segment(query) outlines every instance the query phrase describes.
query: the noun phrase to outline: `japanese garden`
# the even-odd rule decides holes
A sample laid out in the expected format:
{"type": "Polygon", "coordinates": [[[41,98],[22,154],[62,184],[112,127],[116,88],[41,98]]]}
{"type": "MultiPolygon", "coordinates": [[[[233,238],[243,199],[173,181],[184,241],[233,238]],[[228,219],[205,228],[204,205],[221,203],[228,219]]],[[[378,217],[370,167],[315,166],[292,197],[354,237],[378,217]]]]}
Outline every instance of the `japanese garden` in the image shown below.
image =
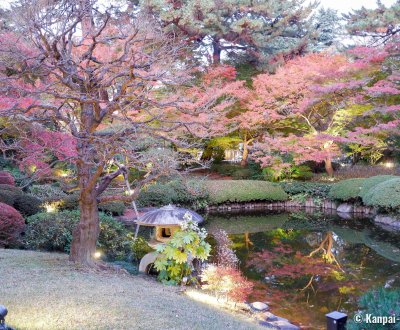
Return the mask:
{"type": "Polygon", "coordinates": [[[15,0],[0,3],[0,330],[115,329],[394,329],[400,329],[400,0],[335,4],[329,1],[279,0],[15,0]]]}

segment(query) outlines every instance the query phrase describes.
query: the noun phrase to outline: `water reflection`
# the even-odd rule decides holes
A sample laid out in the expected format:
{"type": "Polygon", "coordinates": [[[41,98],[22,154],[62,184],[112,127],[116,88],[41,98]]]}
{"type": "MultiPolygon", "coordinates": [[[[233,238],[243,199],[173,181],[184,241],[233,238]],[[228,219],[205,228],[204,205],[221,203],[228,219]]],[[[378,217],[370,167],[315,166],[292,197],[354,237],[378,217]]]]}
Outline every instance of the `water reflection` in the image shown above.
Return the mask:
{"type": "Polygon", "coordinates": [[[400,287],[400,233],[389,233],[375,226],[367,219],[344,219],[318,214],[311,215],[302,213],[261,215],[262,214],[229,214],[209,215],[208,229],[223,228],[230,234],[244,274],[256,284],[251,299],[270,302],[273,312],[306,326],[317,329],[325,328],[325,314],[333,309],[351,313],[357,310],[357,297],[372,287],[388,285],[400,287]]]}

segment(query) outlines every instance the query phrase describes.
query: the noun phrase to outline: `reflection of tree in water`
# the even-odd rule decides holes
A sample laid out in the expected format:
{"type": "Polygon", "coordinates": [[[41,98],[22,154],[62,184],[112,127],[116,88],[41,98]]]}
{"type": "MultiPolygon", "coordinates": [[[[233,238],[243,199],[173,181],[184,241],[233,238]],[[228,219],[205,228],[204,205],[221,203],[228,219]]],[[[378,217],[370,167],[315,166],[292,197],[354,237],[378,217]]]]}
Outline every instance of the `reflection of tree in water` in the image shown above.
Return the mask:
{"type": "Polygon", "coordinates": [[[322,252],[322,258],[331,264],[336,264],[341,271],[344,272],[337,259],[334,253],[333,245],[334,241],[333,232],[329,231],[328,230],[325,237],[316,249],[311,252],[308,256],[311,257],[321,252],[322,252]]]}

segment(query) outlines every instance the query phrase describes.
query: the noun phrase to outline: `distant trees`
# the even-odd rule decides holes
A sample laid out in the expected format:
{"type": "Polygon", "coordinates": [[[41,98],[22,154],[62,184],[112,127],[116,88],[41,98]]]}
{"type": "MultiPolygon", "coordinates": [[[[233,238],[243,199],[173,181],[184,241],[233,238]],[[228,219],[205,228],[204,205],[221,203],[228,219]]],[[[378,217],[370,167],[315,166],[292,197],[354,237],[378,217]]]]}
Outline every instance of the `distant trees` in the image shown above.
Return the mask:
{"type": "Polygon", "coordinates": [[[377,9],[368,9],[364,7],[361,8],[345,15],[344,16],[347,22],[346,26],[347,30],[351,35],[372,38],[373,43],[386,43],[394,36],[400,34],[400,1],[398,0],[391,6],[387,8],[381,1],[377,1],[377,9]]]}
{"type": "Polygon", "coordinates": [[[306,5],[304,1],[268,1],[264,0],[253,3],[245,0],[233,1],[229,0],[217,1],[203,0],[199,1],[189,0],[180,1],[154,0],[143,0],[141,4],[147,11],[159,19],[166,28],[166,31],[183,35],[188,42],[193,44],[200,57],[211,55],[211,63],[221,63],[222,55],[228,59],[233,59],[241,55],[246,62],[265,63],[277,54],[282,53],[288,54],[304,48],[308,41],[311,28],[308,19],[315,4],[306,5]]]}
{"type": "Polygon", "coordinates": [[[338,155],[340,145],[350,143],[367,146],[374,146],[384,136],[386,131],[395,129],[399,123],[399,98],[400,91],[397,77],[399,68],[388,69],[388,63],[393,60],[398,44],[393,44],[383,49],[357,48],[351,52],[354,60],[350,60],[343,55],[311,54],[291,60],[274,74],[261,74],[254,79],[255,97],[250,107],[263,109],[265,118],[269,118],[271,130],[264,137],[264,143],[259,144],[259,159],[264,165],[281,167],[290,166],[291,162],[300,163],[308,160],[323,161],[328,175],[333,176],[332,158],[338,155]]]}

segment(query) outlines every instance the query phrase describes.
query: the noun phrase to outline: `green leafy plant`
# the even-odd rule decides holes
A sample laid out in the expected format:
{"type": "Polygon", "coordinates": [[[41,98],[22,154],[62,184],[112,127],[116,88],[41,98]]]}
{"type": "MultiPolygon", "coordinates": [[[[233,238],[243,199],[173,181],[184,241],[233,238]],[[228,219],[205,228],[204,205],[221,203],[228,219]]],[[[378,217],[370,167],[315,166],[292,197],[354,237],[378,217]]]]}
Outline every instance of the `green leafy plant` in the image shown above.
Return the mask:
{"type": "Polygon", "coordinates": [[[151,252],[154,251],[148,244],[146,240],[143,237],[139,236],[131,242],[132,259],[133,259],[137,261],[143,258],[146,254],[151,252]]]}
{"type": "Polygon", "coordinates": [[[206,230],[203,228],[198,228],[197,224],[192,222],[189,214],[188,213],[185,220],[181,225],[181,229],[175,232],[170,240],[164,244],[159,244],[156,248],[156,250],[159,254],[154,264],[155,268],[159,271],[158,279],[164,283],[171,284],[180,284],[184,277],[188,277],[192,274],[193,268],[192,263],[193,259],[198,259],[202,261],[206,260],[210,254],[211,248],[210,244],[205,241],[207,234],[206,230]]]}

